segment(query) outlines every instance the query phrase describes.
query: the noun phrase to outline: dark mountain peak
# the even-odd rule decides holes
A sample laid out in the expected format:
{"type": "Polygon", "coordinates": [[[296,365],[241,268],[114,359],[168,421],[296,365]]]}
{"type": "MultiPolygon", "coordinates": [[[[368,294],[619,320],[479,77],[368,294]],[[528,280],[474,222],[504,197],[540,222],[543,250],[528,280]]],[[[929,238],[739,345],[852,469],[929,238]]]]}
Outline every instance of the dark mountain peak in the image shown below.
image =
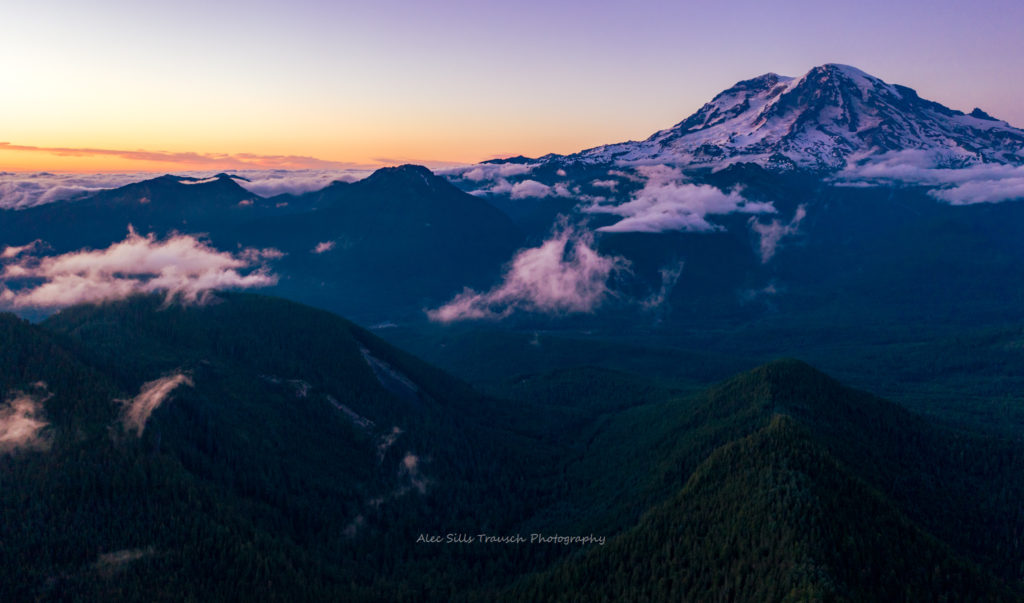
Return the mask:
{"type": "Polygon", "coordinates": [[[527,164],[536,162],[536,159],[529,158],[522,155],[512,157],[491,159],[481,162],[483,164],[493,164],[497,165],[510,164],[527,164]]]}
{"type": "Polygon", "coordinates": [[[753,378],[760,381],[767,387],[773,401],[778,406],[787,407],[797,402],[819,408],[828,401],[846,399],[846,388],[836,380],[803,361],[796,359],[788,358],[774,361],[757,368],[750,373],[753,378]]]}
{"type": "Polygon", "coordinates": [[[801,360],[790,358],[784,358],[767,363],[740,375],[726,382],[722,387],[732,387],[739,384],[745,390],[758,391],[769,396],[774,401],[796,394],[800,398],[820,397],[825,394],[831,394],[843,388],[839,383],[827,375],[801,360]]]}
{"type": "Polygon", "coordinates": [[[413,164],[403,164],[403,165],[381,168],[375,171],[369,178],[380,177],[387,175],[393,176],[398,175],[411,175],[415,174],[427,177],[434,176],[433,172],[424,166],[413,164]]]}
{"type": "Polygon", "coordinates": [[[1000,121],[983,110],[976,107],[968,114],[972,117],[992,121],[1000,121]]]}
{"type": "Polygon", "coordinates": [[[787,76],[782,76],[773,72],[768,73],[749,79],[740,81],[730,88],[716,96],[716,98],[735,93],[739,91],[750,92],[755,92],[769,90],[780,83],[784,83],[794,79],[787,76]]]}
{"type": "Polygon", "coordinates": [[[247,182],[251,181],[247,178],[235,174],[231,174],[222,172],[215,175],[214,178],[217,178],[219,180],[223,179],[232,180],[238,180],[247,182]]]}
{"type": "Polygon", "coordinates": [[[434,194],[454,188],[447,180],[434,174],[431,170],[423,166],[410,164],[400,166],[380,168],[365,179],[357,183],[361,187],[377,190],[422,194],[434,194]]]}
{"type": "Polygon", "coordinates": [[[239,185],[238,181],[250,181],[241,176],[225,173],[219,173],[210,177],[178,176],[180,175],[169,174],[133,183],[111,190],[112,192],[145,188],[150,187],[156,187],[160,189],[179,190],[186,186],[193,187],[212,187],[224,190],[233,189],[241,190],[250,195],[244,188],[239,185]]]}

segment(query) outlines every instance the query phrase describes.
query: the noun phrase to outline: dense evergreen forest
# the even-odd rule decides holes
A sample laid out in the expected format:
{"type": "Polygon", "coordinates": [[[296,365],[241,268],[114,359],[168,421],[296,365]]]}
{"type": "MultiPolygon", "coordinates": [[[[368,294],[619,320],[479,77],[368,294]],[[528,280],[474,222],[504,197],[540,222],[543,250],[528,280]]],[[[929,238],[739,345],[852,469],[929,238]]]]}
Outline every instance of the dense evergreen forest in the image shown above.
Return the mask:
{"type": "MultiPolygon", "coordinates": [[[[968,403],[928,416],[844,385],[801,360],[762,361],[756,353],[732,358],[710,346],[672,349],[613,341],[583,342],[544,333],[539,347],[524,335],[496,333],[487,347],[468,345],[456,332],[434,358],[440,365],[475,348],[479,357],[459,359],[472,386],[337,316],[280,299],[224,293],[212,304],[184,307],[153,296],[67,309],[38,324],[0,314],[0,601],[446,600],[659,600],[1024,601],[1024,444],[1012,429],[994,429],[990,420],[953,423],[968,403]],[[596,537],[596,542],[530,542],[531,535],[596,537]],[[481,533],[514,541],[479,542],[481,533]]],[[[904,363],[888,381],[931,363],[955,364],[958,359],[904,343],[904,363]]],[[[1001,330],[971,337],[965,345],[988,350],[1019,338],[1019,332],[1001,330]]],[[[1017,367],[1006,363],[981,367],[982,373],[1013,375],[1017,367]]],[[[419,334],[418,345],[426,349],[436,336],[419,334]]]]}

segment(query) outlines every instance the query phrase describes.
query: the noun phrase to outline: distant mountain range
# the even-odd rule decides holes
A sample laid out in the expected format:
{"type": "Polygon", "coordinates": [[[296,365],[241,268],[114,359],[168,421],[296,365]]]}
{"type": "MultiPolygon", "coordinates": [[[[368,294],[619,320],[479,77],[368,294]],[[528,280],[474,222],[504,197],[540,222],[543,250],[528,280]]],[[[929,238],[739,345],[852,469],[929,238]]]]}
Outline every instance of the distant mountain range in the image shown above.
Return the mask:
{"type": "Polygon", "coordinates": [[[102,192],[83,199],[61,201],[20,210],[0,210],[0,242],[15,248],[37,241],[48,256],[86,248],[103,249],[125,239],[130,229],[161,238],[177,233],[197,234],[220,250],[230,251],[257,246],[275,249],[282,254],[274,269],[282,276],[277,286],[280,293],[368,320],[420,316],[424,308],[437,305],[467,286],[484,287],[498,276],[500,267],[523,242],[523,235],[507,216],[482,200],[462,192],[446,180],[417,165],[381,169],[359,183],[336,182],[314,193],[263,198],[241,187],[236,176],[221,174],[204,180],[169,175],[102,192]]]}
{"type": "Polygon", "coordinates": [[[599,326],[610,316],[646,317],[665,328],[687,328],[713,318],[729,324],[772,316],[849,321],[904,322],[939,316],[991,319],[1016,312],[998,301],[1024,295],[1024,249],[1013,227],[1021,218],[1018,204],[1000,202],[1024,197],[1024,132],[974,109],[969,115],[920,98],[912,89],[887,83],[849,66],[828,64],[797,78],[768,74],[736,84],[677,125],[642,141],[607,145],[569,155],[503,159],[447,171],[442,178],[419,166],[387,167],[358,182],[335,182],[319,191],[262,198],[243,188],[240,177],[224,174],[202,179],[169,175],[70,200],[0,213],[0,241],[14,250],[38,241],[33,253],[51,255],[87,248],[104,249],[126,238],[129,229],[159,238],[178,233],[196,235],[226,254],[260,249],[277,282],[267,291],[336,311],[366,323],[423,320],[429,311],[456,302],[442,314],[452,319],[523,315],[600,313],[599,326]],[[606,268],[580,278],[587,268],[574,254],[590,249],[606,268]],[[543,282],[560,282],[543,293],[563,298],[538,304],[534,292],[543,282]],[[584,304],[573,298],[577,286],[588,292],[584,304]]]}

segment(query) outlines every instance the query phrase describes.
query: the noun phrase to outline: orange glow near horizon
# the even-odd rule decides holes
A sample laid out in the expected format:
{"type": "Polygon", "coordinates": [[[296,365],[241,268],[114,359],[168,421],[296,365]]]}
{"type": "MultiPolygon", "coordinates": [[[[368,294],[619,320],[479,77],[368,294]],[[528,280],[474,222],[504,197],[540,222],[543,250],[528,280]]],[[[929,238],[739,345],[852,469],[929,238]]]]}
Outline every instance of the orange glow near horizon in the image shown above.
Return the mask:
{"type": "Polygon", "coordinates": [[[849,63],[888,82],[911,86],[923,97],[966,112],[977,106],[1015,126],[1024,124],[1024,80],[1010,76],[1021,71],[1020,32],[1024,3],[1004,0],[966,16],[951,0],[928,3],[930,19],[920,19],[922,1],[901,4],[878,0],[860,4],[839,3],[823,13],[812,0],[796,0],[787,9],[751,0],[739,0],[725,46],[721,29],[691,26],[721,20],[720,7],[712,3],[522,3],[406,2],[344,3],[298,0],[289,4],[227,0],[221,2],[135,3],[119,0],[91,2],[6,2],[4,20],[11,24],[0,38],[0,57],[4,57],[0,133],[0,171],[124,172],[370,166],[410,162],[436,166],[473,163],[497,157],[571,153],[599,145],[641,139],[681,121],[735,82],[770,72],[796,76],[826,62],[849,63]]]}
{"type": "Polygon", "coordinates": [[[288,170],[316,169],[323,170],[368,169],[396,163],[420,163],[437,166],[460,163],[473,163],[482,159],[475,158],[458,161],[399,157],[374,159],[362,161],[339,161],[317,157],[293,155],[265,155],[250,153],[214,153],[135,150],[130,151],[96,148],[52,147],[38,147],[0,143],[0,172],[124,173],[129,172],[224,171],[279,169],[288,170]]]}
{"type": "MultiPolygon", "coordinates": [[[[539,156],[549,153],[570,153],[606,142],[599,134],[586,135],[581,128],[567,128],[569,132],[554,132],[549,129],[532,133],[523,129],[511,136],[504,136],[497,151],[489,136],[495,132],[481,128],[469,135],[451,132],[446,135],[435,126],[416,133],[405,132],[403,137],[382,134],[371,140],[351,141],[343,145],[317,139],[299,145],[296,140],[255,144],[247,140],[234,147],[258,148],[252,151],[209,152],[205,144],[141,147],[108,137],[104,144],[81,145],[0,140],[0,172],[32,172],[111,173],[136,172],[213,171],[275,169],[293,170],[306,169],[365,169],[413,162],[435,168],[476,163],[491,159],[518,155],[539,156]]],[[[45,142],[53,141],[53,135],[41,137],[45,142]]],[[[626,135],[619,135],[616,141],[628,139],[626,135]]]]}

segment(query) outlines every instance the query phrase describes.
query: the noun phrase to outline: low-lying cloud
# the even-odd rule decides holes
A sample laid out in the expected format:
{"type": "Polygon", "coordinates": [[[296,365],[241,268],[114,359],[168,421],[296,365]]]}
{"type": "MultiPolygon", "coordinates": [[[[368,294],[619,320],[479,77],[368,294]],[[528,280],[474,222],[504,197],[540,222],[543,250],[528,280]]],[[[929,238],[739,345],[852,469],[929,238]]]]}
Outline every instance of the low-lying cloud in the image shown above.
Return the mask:
{"type": "Polygon", "coordinates": [[[2,172],[0,176],[0,209],[22,209],[91,194],[102,190],[119,187],[155,176],[155,174],[90,174],[16,173],[2,172]]]}
{"type": "Polygon", "coordinates": [[[634,193],[629,201],[618,205],[593,204],[582,209],[589,213],[601,213],[622,216],[622,220],[598,230],[606,232],[661,232],[672,231],[705,232],[718,230],[722,228],[708,221],[707,217],[713,215],[724,215],[733,213],[768,214],[777,212],[771,202],[751,202],[734,190],[727,193],[709,185],[689,183],[680,169],[662,165],[650,166],[638,166],[635,170],[646,178],[644,188],[634,193]]]}
{"type": "Polygon", "coordinates": [[[0,260],[15,258],[23,253],[32,251],[38,247],[42,241],[37,240],[22,246],[9,246],[0,251],[0,260]]]}
{"type": "Polygon", "coordinates": [[[422,473],[420,467],[420,460],[418,456],[411,453],[406,453],[399,467],[399,474],[407,477],[412,487],[416,489],[421,494],[425,494],[429,481],[422,473]]]}
{"type": "Polygon", "coordinates": [[[319,255],[325,253],[334,249],[336,245],[336,241],[326,241],[317,243],[311,251],[311,253],[319,255]]]}
{"type": "Polygon", "coordinates": [[[685,266],[685,262],[679,261],[663,266],[659,271],[661,279],[660,289],[646,298],[640,301],[640,306],[646,310],[667,310],[666,305],[673,291],[677,284],[685,266]]]}
{"type": "Polygon", "coordinates": [[[38,383],[35,392],[14,392],[12,396],[0,406],[0,453],[7,453],[22,450],[48,450],[52,441],[47,436],[45,430],[49,423],[44,416],[43,403],[52,396],[45,390],[45,384],[38,383]]]}
{"type": "Polygon", "coordinates": [[[124,406],[122,413],[122,422],[127,430],[134,431],[140,438],[150,416],[168,397],[174,389],[184,384],[190,387],[194,385],[190,377],[182,373],[178,373],[151,381],[145,383],[141,386],[139,394],[129,400],[119,400],[124,406]]]}
{"type": "Polygon", "coordinates": [[[382,463],[389,449],[394,445],[397,440],[404,432],[397,426],[393,426],[391,431],[379,436],[377,445],[378,463],[382,463]]]}
{"type": "Polygon", "coordinates": [[[260,287],[275,285],[278,278],[271,273],[266,262],[284,255],[277,250],[248,248],[235,253],[223,252],[190,235],[175,235],[159,242],[152,234],[143,237],[130,230],[125,240],[100,250],[83,250],[55,256],[38,256],[22,250],[15,252],[8,246],[0,256],[0,308],[59,308],[81,303],[109,301],[140,293],[164,292],[169,300],[178,299],[186,303],[203,303],[212,290],[260,287]]]}
{"type": "Polygon", "coordinates": [[[239,185],[251,192],[262,197],[271,197],[283,194],[297,195],[309,192],[321,190],[336,181],[350,182],[362,179],[370,175],[373,170],[365,169],[348,169],[346,170],[306,170],[238,171],[237,174],[244,177],[247,181],[238,181],[239,185]]]}
{"type": "Polygon", "coordinates": [[[509,163],[502,164],[481,164],[444,170],[440,173],[450,177],[455,177],[475,182],[487,182],[517,176],[526,175],[541,164],[509,163]]]}
{"type": "Polygon", "coordinates": [[[755,218],[751,218],[750,223],[752,230],[760,236],[760,254],[762,263],[768,263],[774,255],[780,242],[785,238],[798,233],[800,224],[806,216],[806,206],[800,205],[795,212],[794,216],[789,223],[784,224],[778,220],[773,220],[767,223],[761,223],[755,218]]]}
{"type": "Polygon", "coordinates": [[[439,308],[427,312],[431,320],[447,323],[466,319],[494,319],[506,317],[517,311],[551,314],[560,314],[593,312],[609,295],[608,279],[614,274],[627,268],[627,261],[619,257],[601,256],[594,247],[594,233],[562,225],[554,235],[539,246],[519,251],[507,268],[501,283],[489,291],[482,293],[467,289],[439,308]]]}
{"type": "Polygon", "coordinates": [[[962,167],[949,167],[933,154],[922,150],[905,150],[886,153],[865,163],[848,167],[836,176],[835,183],[842,186],[879,186],[908,185],[934,187],[927,192],[932,198],[954,205],[967,205],[981,203],[996,203],[1015,200],[1024,200],[1024,166],[989,163],[971,165],[962,167]]]}
{"type": "Polygon", "coordinates": [[[547,185],[535,180],[529,179],[514,183],[500,177],[493,186],[471,192],[475,194],[509,195],[513,199],[541,198],[554,197],[568,197],[572,195],[566,183],[557,183],[553,185],[547,185]]]}
{"type": "MultiPolygon", "coordinates": [[[[89,196],[103,190],[112,189],[161,176],[162,173],[144,172],[101,174],[51,173],[47,172],[29,173],[0,172],[0,209],[22,209],[55,202],[89,196]]],[[[245,189],[259,196],[268,197],[284,194],[296,195],[323,189],[335,181],[354,181],[364,178],[373,172],[369,169],[347,169],[311,170],[234,170],[231,175],[242,176],[235,181],[245,189]]],[[[194,181],[184,180],[183,184],[200,184],[211,180],[219,172],[210,170],[192,171],[176,171],[174,175],[199,179],[194,181]]]]}

